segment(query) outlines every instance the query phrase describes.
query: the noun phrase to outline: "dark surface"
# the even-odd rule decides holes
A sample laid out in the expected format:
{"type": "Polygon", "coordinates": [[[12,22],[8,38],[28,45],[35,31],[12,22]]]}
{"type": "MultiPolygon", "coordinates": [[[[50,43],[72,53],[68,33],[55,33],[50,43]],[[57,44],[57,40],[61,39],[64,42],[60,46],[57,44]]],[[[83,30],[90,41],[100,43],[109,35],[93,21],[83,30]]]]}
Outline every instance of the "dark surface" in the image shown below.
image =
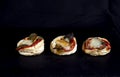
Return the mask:
{"type": "MultiPolygon", "coordinates": [[[[3,53],[0,53],[1,55],[1,62],[0,67],[2,77],[3,76],[9,77],[13,76],[18,77],[16,76],[25,77],[40,77],[44,76],[45,77],[52,76],[58,77],[65,76],[120,76],[119,74],[120,72],[119,53],[120,55],[119,48],[119,43],[120,43],[119,39],[115,33],[113,33],[113,31],[89,30],[72,30],[70,29],[65,31],[65,30],[60,31],[59,29],[57,30],[51,30],[37,29],[33,29],[25,28],[23,29],[11,29],[12,31],[2,34],[3,38],[0,39],[2,40],[6,40],[6,41],[1,43],[1,46],[0,51],[3,53]],[[41,55],[29,57],[22,56],[14,49],[16,49],[16,45],[19,40],[27,36],[33,32],[34,32],[41,36],[45,39],[45,50],[41,55]],[[78,46],[77,52],[74,54],[67,56],[58,56],[51,53],[49,48],[50,42],[57,36],[66,34],[71,32],[73,32],[77,40],[78,46]],[[81,49],[82,44],[85,39],[92,36],[98,36],[107,38],[111,43],[112,48],[111,53],[107,54],[109,55],[98,57],[93,57],[85,54],[81,49]],[[9,37],[5,35],[10,35],[9,37]],[[7,39],[11,39],[11,41],[9,40],[7,39]],[[9,44],[6,43],[8,42],[9,44]]],[[[6,30],[2,31],[3,32],[6,30]]]]}
{"type": "Polygon", "coordinates": [[[0,0],[0,53],[0,66],[1,74],[0,72],[1,77],[9,77],[13,76],[18,77],[16,76],[25,77],[38,77],[45,76],[45,77],[52,76],[50,77],[57,76],[85,76],[83,75],[90,76],[88,75],[93,76],[99,75],[106,76],[119,76],[120,70],[119,54],[120,54],[119,50],[120,38],[120,0],[0,0]],[[15,49],[16,49],[16,45],[19,40],[27,36],[33,32],[34,32],[41,36],[43,36],[45,40],[45,50],[41,55],[30,57],[21,56],[15,49]],[[56,36],[66,34],[70,32],[73,32],[76,37],[78,44],[78,49],[76,53],[72,55],[68,56],[57,56],[50,52],[49,45],[50,43],[56,36]],[[81,49],[82,44],[85,39],[92,36],[99,36],[107,38],[111,43],[112,48],[111,53],[105,56],[99,57],[94,57],[84,54],[81,49]]]}
{"type": "Polygon", "coordinates": [[[110,18],[109,20],[109,0],[96,0],[98,1],[92,0],[74,0],[76,1],[70,0],[59,0],[61,1],[53,0],[52,1],[46,0],[35,0],[37,1],[31,0],[22,0],[18,1],[14,0],[1,0],[0,6],[2,7],[0,9],[1,13],[0,12],[1,17],[0,20],[1,18],[0,24],[2,24],[2,26],[9,27],[41,27],[48,28],[65,27],[70,27],[68,26],[75,27],[84,27],[82,28],[91,27],[104,27],[102,26],[110,27],[109,25],[105,25],[112,19],[110,18]]]}

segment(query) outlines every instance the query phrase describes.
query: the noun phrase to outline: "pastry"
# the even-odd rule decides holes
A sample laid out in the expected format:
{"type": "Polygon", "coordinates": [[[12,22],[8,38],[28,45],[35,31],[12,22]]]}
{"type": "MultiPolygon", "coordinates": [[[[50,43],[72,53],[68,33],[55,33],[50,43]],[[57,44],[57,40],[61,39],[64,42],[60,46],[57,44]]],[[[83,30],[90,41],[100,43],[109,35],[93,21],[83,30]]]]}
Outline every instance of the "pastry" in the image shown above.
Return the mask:
{"type": "Polygon", "coordinates": [[[26,36],[25,38],[20,40],[17,44],[17,46],[16,50],[18,50],[18,51],[21,55],[28,56],[36,55],[41,54],[44,50],[44,39],[40,36],[39,36],[35,33],[30,34],[27,38],[26,36]]]}
{"type": "Polygon", "coordinates": [[[59,36],[52,40],[51,44],[50,45],[51,52],[52,52],[57,55],[69,55],[75,53],[77,49],[77,43],[76,38],[75,38],[73,33],[69,33],[71,34],[63,35],[59,36]]]}
{"type": "Polygon", "coordinates": [[[111,46],[109,41],[105,38],[97,37],[90,37],[84,41],[82,46],[82,50],[87,54],[94,56],[100,56],[108,54],[111,50],[111,46]]]}

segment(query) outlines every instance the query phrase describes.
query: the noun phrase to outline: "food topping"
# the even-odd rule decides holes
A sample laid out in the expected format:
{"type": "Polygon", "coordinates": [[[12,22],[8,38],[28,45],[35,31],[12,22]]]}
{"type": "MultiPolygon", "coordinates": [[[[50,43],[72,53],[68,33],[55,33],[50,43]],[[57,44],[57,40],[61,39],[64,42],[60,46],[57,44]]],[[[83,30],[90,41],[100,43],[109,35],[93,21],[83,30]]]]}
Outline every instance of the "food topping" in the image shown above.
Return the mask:
{"type": "Polygon", "coordinates": [[[65,51],[69,51],[73,49],[75,45],[75,41],[73,37],[74,37],[72,32],[71,34],[65,35],[64,38],[63,38],[56,40],[56,45],[54,49],[60,50],[60,49],[65,51]]]}
{"type": "Polygon", "coordinates": [[[42,40],[42,38],[38,36],[36,35],[38,34],[33,33],[31,34],[30,35],[26,40],[26,37],[16,49],[17,50],[18,50],[30,47],[34,46],[42,40]]]}
{"type": "Polygon", "coordinates": [[[100,39],[96,38],[94,38],[92,39],[91,40],[89,45],[91,46],[89,47],[98,48],[102,45],[100,39]]]}
{"type": "Polygon", "coordinates": [[[85,42],[85,46],[86,48],[91,50],[94,49],[104,49],[107,45],[107,49],[108,49],[112,48],[110,47],[110,43],[107,41],[103,39],[99,39],[98,37],[93,37],[95,38],[90,38],[85,42]]]}
{"type": "Polygon", "coordinates": [[[107,50],[111,49],[110,42],[106,40],[103,39],[102,42],[103,42],[106,47],[107,45],[107,50]]]}
{"type": "Polygon", "coordinates": [[[73,40],[74,35],[75,34],[71,33],[66,35],[65,34],[64,39],[69,42],[72,38],[73,40]]]}
{"type": "Polygon", "coordinates": [[[30,36],[28,38],[28,40],[32,40],[34,42],[37,38],[37,34],[35,33],[34,33],[30,34],[30,36]]]}

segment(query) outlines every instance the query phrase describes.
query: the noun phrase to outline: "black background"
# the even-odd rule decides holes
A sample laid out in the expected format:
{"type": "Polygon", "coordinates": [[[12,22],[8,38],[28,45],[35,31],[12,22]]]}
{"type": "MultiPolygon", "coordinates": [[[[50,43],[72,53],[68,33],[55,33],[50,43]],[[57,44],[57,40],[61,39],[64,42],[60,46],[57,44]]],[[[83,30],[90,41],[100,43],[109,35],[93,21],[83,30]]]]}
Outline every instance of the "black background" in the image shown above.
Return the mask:
{"type": "Polygon", "coordinates": [[[25,29],[17,29],[13,31],[2,34],[2,37],[5,37],[0,40],[6,40],[1,43],[1,50],[0,48],[1,54],[1,65],[0,63],[1,71],[1,75],[6,77],[8,76],[13,77],[11,76],[30,77],[28,76],[32,77],[53,76],[51,77],[56,76],[60,77],[63,76],[119,76],[120,71],[119,54],[120,54],[119,49],[119,37],[117,37],[117,35],[110,31],[90,30],[83,31],[71,30],[66,31],[64,30],[61,31],[57,30],[46,30],[32,29],[29,28],[25,29]],[[41,36],[45,39],[45,49],[43,53],[41,55],[28,57],[20,55],[19,54],[17,50],[16,52],[16,45],[19,40],[27,36],[33,32],[34,32],[41,36]],[[60,56],[56,55],[51,52],[49,47],[50,43],[56,36],[70,33],[73,32],[75,37],[76,37],[78,46],[77,49],[76,53],[68,56],[60,56]],[[89,37],[91,37],[92,36],[98,36],[107,38],[110,42],[112,47],[111,51],[108,55],[97,57],[93,57],[86,54],[81,49],[83,41],[89,37]],[[7,35],[9,34],[10,36],[7,35]]]}
{"type": "Polygon", "coordinates": [[[118,0],[84,0],[59,0],[61,1],[54,0],[48,1],[50,0],[1,0],[0,3],[0,30],[1,34],[0,41],[1,39],[0,50],[0,54],[1,56],[0,61],[1,61],[0,65],[1,75],[4,77],[20,76],[21,77],[28,77],[55,76],[89,76],[119,76],[120,70],[119,56],[120,52],[119,53],[120,33],[119,31],[120,27],[120,10],[119,12],[120,6],[120,1],[118,0]],[[41,36],[45,39],[45,50],[41,55],[29,57],[22,56],[14,49],[16,49],[16,45],[19,40],[27,36],[33,32],[34,32],[41,36]],[[77,40],[78,44],[78,49],[76,53],[72,55],[66,56],[58,56],[51,53],[49,48],[50,42],[57,36],[66,34],[71,32],[73,32],[77,40]],[[92,36],[98,36],[107,38],[110,42],[112,47],[111,53],[105,56],[98,57],[94,57],[84,54],[81,49],[82,44],[85,39],[92,36]]]}

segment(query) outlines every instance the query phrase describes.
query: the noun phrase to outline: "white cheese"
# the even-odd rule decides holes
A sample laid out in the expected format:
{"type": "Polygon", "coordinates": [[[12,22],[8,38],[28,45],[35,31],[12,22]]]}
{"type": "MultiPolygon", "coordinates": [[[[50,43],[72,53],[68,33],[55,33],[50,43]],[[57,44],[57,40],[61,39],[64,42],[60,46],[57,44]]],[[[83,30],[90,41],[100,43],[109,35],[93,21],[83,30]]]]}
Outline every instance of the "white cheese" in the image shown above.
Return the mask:
{"type": "Polygon", "coordinates": [[[90,42],[90,46],[96,48],[100,47],[101,45],[101,41],[97,38],[92,38],[90,42]]]}
{"type": "Polygon", "coordinates": [[[21,40],[18,44],[17,46],[21,45],[25,45],[23,44],[28,45],[32,45],[33,41],[32,43],[32,40],[21,40]]]}

